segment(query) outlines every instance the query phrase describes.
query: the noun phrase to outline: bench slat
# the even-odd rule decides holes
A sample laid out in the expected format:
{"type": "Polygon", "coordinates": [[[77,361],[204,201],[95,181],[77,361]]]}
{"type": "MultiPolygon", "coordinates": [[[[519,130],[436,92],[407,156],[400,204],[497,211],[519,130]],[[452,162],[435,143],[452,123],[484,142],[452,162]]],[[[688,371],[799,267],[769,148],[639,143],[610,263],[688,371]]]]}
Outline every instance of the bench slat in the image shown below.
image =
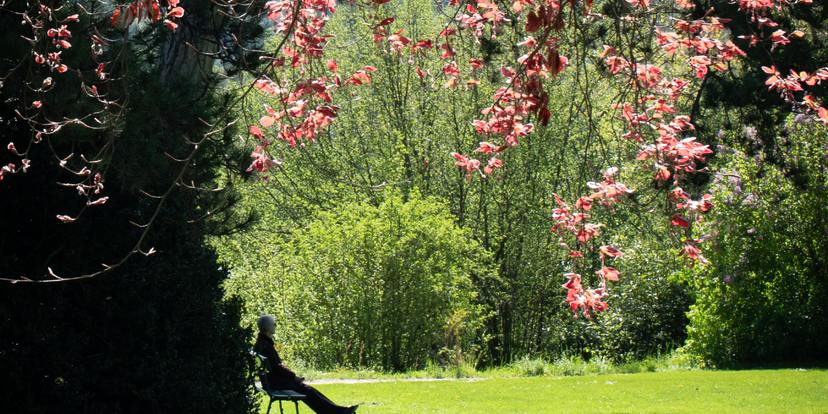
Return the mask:
{"type": "Polygon", "coordinates": [[[267,391],[270,396],[274,398],[282,398],[291,400],[296,399],[302,399],[306,398],[306,395],[296,392],[292,390],[271,390],[267,391]]]}

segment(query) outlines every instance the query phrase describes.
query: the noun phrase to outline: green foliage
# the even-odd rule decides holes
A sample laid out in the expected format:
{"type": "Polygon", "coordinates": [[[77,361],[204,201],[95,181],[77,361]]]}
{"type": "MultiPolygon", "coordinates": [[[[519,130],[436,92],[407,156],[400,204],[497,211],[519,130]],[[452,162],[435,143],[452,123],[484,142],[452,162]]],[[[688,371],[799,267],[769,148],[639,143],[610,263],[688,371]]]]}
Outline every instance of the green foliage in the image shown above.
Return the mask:
{"type": "MultiPolygon", "coordinates": [[[[570,358],[606,360],[614,364],[623,363],[652,356],[665,354],[685,343],[687,318],[685,314],[693,300],[691,289],[681,283],[675,275],[677,270],[683,268],[683,264],[676,260],[674,251],[666,249],[660,239],[666,236],[665,226],[646,217],[628,216],[620,213],[621,217],[618,226],[622,229],[640,229],[632,238],[621,230],[611,243],[622,247],[626,255],[615,264],[623,271],[621,280],[610,284],[609,310],[597,315],[591,320],[574,317],[568,306],[556,311],[536,306],[530,310],[540,313],[540,323],[531,327],[535,334],[533,338],[535,350],[528,355],[529,359],[540,357],[550,360],[570,358]]],[[[556,280],[549,278],[550,290],[556,287],[556,280]]]]}
{"type": "Polygon", "coordinates": [[[347,367],[380,367],[390,371],[424,366],[431,359],[460,366],[466,353],[473,352],[482,345],[479,334],[482,309],[477,305],[472,280],[490,278],[488,255],[455,224],[445,205],[432,198],[424,198],[414,192],[407,201],[398,193],[388,194],[379,206],[362,203],[350,203],[332,211],[318,213],[308,225],[293,232],[289,240],[279,245],[264,239],[257,245],[238,246],[261,258],[245,267],[236,266],[227,285],[228,291],[247,298],[248,323],[259,313],[273,313],[277,320],[277,342],[284,344],[286,353],[318,368],[347,367]]]}
{"type": "Polygon", "coordinates": [[[690,355],[677,351],[623,362],[616,362],[606,357],[594,357],[588,360],[575,356],[569,356],[552,359],[536,358],[525,356],[509,364],[488,368],[478,369],[468,364],[463,364],[456,366],[445,366],[430,361],[422,370],[411,370],[403,372],[388,372],[365,369],[354,370],[340,367],[334,370],[320,371],[301,366],[297,372],[303,377],[311,381],[394,380],[454,379],[471,378],[479,379],[545,376],[577,376],[601,374],[634,373],[696,369],[695,361],[690,355]]]}
{"type": "Polygon", "coordinates": [[[686,277],[697,293],[697,300],[690,313],[688,350],[709,365],[721,366],[736,362],[787,361],[805,358],[825,358],[828,321],[826,316],[828,285],[825,275],[828,264],[828,208],[825,201],[828,196],[828,176],[825,154],[828,137],[813,124],[793,124],[788,126],[788,137],[783,137],[787,163],[781,166],[764,162],[762,156],[748,157],[742,152],[725,148],[720,159],[722,173],[716,181],[718,203],[715,212],[716,231],[710,255],[713,265],[697,269],[686,277]]]}
{"type": "MultiPolygon", "coordinates": [[[[553,359],[565,354],[589,355],[613,352],[620,358],[668,349],[683,339],[683,314],[687,304],[686,294],[670,291],[667,282],[659,284],[659,298],[626,298],[623,307],[633,315],[626,319],[621,311],[614,313],[611,326],[574,320],[563,300],[562,274],[568,271],[566,251],[549,232],[553,191],[570,200],[588,191],[584,184],[600,175],[598,171],[611,165],[621,165],[625,181],[634,166],[623,166],[620,159],[609,159],[608,152],[619,154],[632,151],[616,138],[612,116],[593,116],[596,107],[609,106],[611,86],[592,65],[577,65],[549,82],[552,117],[549,127],[538,125],[530,140],[503,155],[506,167],[490,178],[469,180],[454,166],[451,151],[470,152],[485,138],[475,133],[471,123],[491,101],[491,93],[503,83],[497,69],[517,39],[498,37],[498,50],[479,71],[472,73],[466,62],[473,52],[484,46],[464,37],[452,41],[463,76],[457,89],[444,89],[443,61],[383,53],[371,39],[371,31],[360,12],[345,5],[338,10],[328,27],[335,36],[326,55],[338,62],[340,73],[349,74],[367,64],[379,67],[370,85],[340,90],[335,98],[342,106],[327,135],[305,148],[286,149],[280,155],[284,164],[263,184],[244,187],[244,208],[264,218],[254,231],[216,242],[235,245],[220,252],[230,268],[252,269],[271,260],[272,253],[298,228],[303,228],[320,212],[338,209],[343,204],[368,201],[376,206],[384,200],[387,188],[397,189],[405,196],[414,190],[444,200],[456,223],[490,253],[496,265],[500,283],[490,283],[491,279],[474,280],[472,289],[479,292],[478,299],[493,312],[486,322],[479,362],[484,365],[506,364],[525,355],[542,355],[553,359]],[[465,77],[476,77],[481,83],[476,87],[465,87],[465,77]],[[624,334],[623,345],[612,342],[610,332],[624,334]],[[414,70],[419,66],[430,74],[421,80],[414,70]],[[266,242],[273,250],[244,247],[266,242]],[[661,297],[675,293],[676,300],[661,297]],[[622,333],[635,328],[639,333],[622,333]]],[[[386,6],[396,19],[391,31],[406,27],[405,35],[415,39],[434,38],[445,25],[446,17],[429,2],[395,1],[386,6]]],[[[632,216],[622,208],[603,230],[609,237],[664,225],[632,216]]],[[[656,272],[644,265],[629,273],[624,263],[619,293],[625,291],[628,278],[634,278],[637,292],[645,293],[649,278],[661,280],[670,272],[656,272]]],[[[570,59],[586,58],[579,49],[573,49],[570,59]]],[[[641,180],[635,188],[647,192],[648,180],[641,180]]],[[[664,245],[647,250],[656,258],[664,245]]],[[[637,240],[633,237],[618,246],[623,249],[637,240]]],[[[444,352],[440,360],[450,360],[454,357],[444,352]]],[[[264,103],[253,101],[253,109],[264,103]]]]}
{"type": "Polygon", "coordinates": [[[527,357],[525,357],[518,360],[511,365],[523,376],[541,376],[547,374],[547,365],[546,361],[539,359],[534,359],[527,357]]]}
{"type": "Polygon", "coordinates": [[[674,276],[676,269],[681,269],[684,265],[673,258],[674,253],[653,239],[638,241],[636,247],[631,247],[626,250],[628,258],[622,265],[626,273],[624,279],[611,287],[611,308],[599,318],[600,340],[596,343],[600,355],[617,362],[645,359],[649,356],[664,354],[682,345],[686,336],[687,318],[685,314],[692,302],[692,291],[678,282],[674,276]]]}

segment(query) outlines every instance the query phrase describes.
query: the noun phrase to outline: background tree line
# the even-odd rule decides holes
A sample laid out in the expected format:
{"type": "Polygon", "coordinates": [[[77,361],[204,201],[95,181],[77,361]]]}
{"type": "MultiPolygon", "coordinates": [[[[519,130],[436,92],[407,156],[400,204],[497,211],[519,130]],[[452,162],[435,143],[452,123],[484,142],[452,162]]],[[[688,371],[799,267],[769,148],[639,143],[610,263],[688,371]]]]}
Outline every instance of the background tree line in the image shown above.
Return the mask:
{"type": "MultiPolygon", "coordinates": [[[[617,361],[662,353],[683,346],[702,364],[722,366],[739,362],[791,359],[787,344],[796,342],[807,349],[804,358],[824,358],[818,346],[826,320],[820,312],[826,280],[820,272],[826,250],[824,223],[824,203],[816,202],[824,190],[825,136],[818,127],[784,116],[766,117],[762,107],[773,98],[741,83],[763,78],[756,74],[740,77],[747,67],[707,78],[698,99],[699,138],[722,153],[687,191],[717,189],[713,265],[686,270],[676,256],[662,222],[641,212],[663,209],[656,195],[664,191],[639,177],[633,198],[603,230],[628,254],[620,264],[626,275],[612,289],[611,310],[593,321],[574,320],[559,293],[567,252],[549,230],[553,191],[569,198],[583,192],[585,183],[607,165],[620,165],[625,179],[634,180],[635,164],[624,164],[635,149],[619,139],[620,126],[607,111],[617,92],[604,67],[587,53],[618,32],[612,25],[571,32],[565,41],[573,61],[583,62],[549,83],[552,117],[548,127],[538,127],[520,150],[504,155],[506,167],[492,178],[467,180],[447,153],[475,149],[480,139],[471,124],[496,86],[496,63],[517,53],[513,45],[524,37],[519,28],[495,40],[454,44],[458,63],[482,49],[488,60],[477,74],[478,84],[461,85],[447,93],[440,76],[441,63],[399,59],[380,50],[359,12],[344,6],[329,25],[336,36],[328,54],[343,68],[357,68],[367,64],[379,68],[370,87],[339,97],[344,103],[336,123],[318,143],[282,153],[283,165],[268,181],[243,187],[243,209],[260,215],[261,220],[249,231],[213,241],[232,274],[228,292],[245,298],[248,325],[259,311],[276,313],[284,327],[280,339],[288,353],[317,368],[368,367],[397,370],[423,367],[429,360],[445,364],[443,356],[452,349],[437,333],[449,334],[457,307],[470,309],[467,315],[476,319],[464,330],[466,361],[481,366],[505,364],[526,356],[554,359],[562,356],[605,357],[617,361]],[[396,347],[389,340],[374,358],[353,352],[351,342],[306,319],[305,305],[288,305],[315,291],[343,295],[335,301],[313,302],[316,312],[338,314],[352,307],[377,308],[387,290],[355,298],[347,289],[321,290],[313,274],[326,273],[344,286],[360,282],[364,269],[350,271],[318,261],[328,244],[303,242],[324,227],[345,245],[338,260],[359,261],[363,251],[349,244],[367,238],[378,244],[388,243],[386,235],[343,223],[361,219],[365,202],[381,210],[401,196],[404,203],[431,203],[450,212],[454,222],[434,229],[438,234],[458,226],[492,259],[492,276],[466,272],[475,294],[472,299],[445,304],[441,319],[428,333],[410,326],[403,335],[418,335],[431,346],[404,366],[388,363],[396,347]],[[783,208],[778,219],[760,225],[762,213],[787,197],[787,185],[780,187],[777,180],[797,186],[790,194],[802,210],[794,214],[783,208]],[[738,197],[750,196],[748,202],[735,201],[724,185],[735,180],[741,183],[738,197]],[[780,289],[799,299],[795,302],[762,298],[780,289]],[[311,257],[318,270],[295,266],[311,257]],[[793,251],[801,243],[810,244],[803,256],[793,251]],[[754,276],[733,278],[735,267],[754,276]],[[767,191],[747,190],[748,185],[769,186],[767,191]],[[327,214],[332,211],[343,219],[333,223],[327,214]],[[809,226],[810,232],[795,230],[797,225],[809,226]],[[796,175],[787,172],[796,163],[796,175]]],[[[446,17],[438,6],[416,2],[398,2],[394,17],[412,38],[440,30],[446,17]]],[[[443,269],[421,265],[432,258],[420,252],[374,251],[375,258],[388,262],[374,272],[393,272],[397,260],[420,270],[424,281],[443,269]]],[[[803,17],[814,30],[813,51],[798,59],[809,68],[821,66],[823,8],[817,6],[815,14],[803,17]]],[[[342,325],[383,323],[382,311],[351,313],[342,325]]],[[[601,11],[611,15],[618,2],[600,2],[601,11]]],[[[416,318],[424,307],[410,310],[403,318],[416,318]]],[[[403,290],[400,294],[418,297],[428,292],[403,290]]],[[[755,64],[765,64],[766,57],[753,56],[755,64]]],[[[371,220],[384,221],[384,215],[374,212],[371,220]]]]}

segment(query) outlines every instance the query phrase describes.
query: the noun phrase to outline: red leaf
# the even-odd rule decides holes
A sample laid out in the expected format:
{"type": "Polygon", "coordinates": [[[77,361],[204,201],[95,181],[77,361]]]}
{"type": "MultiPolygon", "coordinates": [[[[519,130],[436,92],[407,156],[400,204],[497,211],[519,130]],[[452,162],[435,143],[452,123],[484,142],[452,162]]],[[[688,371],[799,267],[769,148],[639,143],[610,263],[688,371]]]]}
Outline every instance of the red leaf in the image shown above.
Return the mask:
{"type": "Polygon", "coordinates": [[[671,219],[671,225],[674,226],[685,228],[689,228],[690,224],[685,218],[678,214],[674,214],[671,219]]]}
{"type": "Polygon", "coordinates": [[[415,52],[417,49],[430,49],[434,46],[431,40],[419,40],[412,47],[412,48],[415,52]]]}
{"type": "Polygon", "coordinates": [[[164,19],[164,24],[169,30],[174,31],[178,28],[178,24],[168,19],[164,19]]]}
{"type": "Polygon", "coordinates": [[[89,201],[87,202],[87,206],[96,206],[105,204],[108,201],[109,197],[102,197],[93,201],[89,201]]]}
{"type": "Polygon", "coordinates": [[[393,17],[388,17],[379,22],[375,27],[385,26],[389,25],[395,21],[395,18],[393,17]]]}
{"type": "Polygon", "coordinates": [[[153,22],[158,22],[161,18],[161,13],[159,4],[156,2],[157,3],[152,3],[149,13],[153,22]]]}
{"type": "Polygon", "coordinates": [[[694,262],[698,261],[702,263],[707,263],[706,258],[701,254],[701,250],[691,242],[687,242],[680,251],[679,255],[684,256],[694,262]]]}
{"type": "Polygon", "coordinates": [[[274,124],[276,119],[274,117],[270,116],[263,116],[259,121],[262,126],[266,128],[268,128],[274,124]]]}
{"type": "Polygon", "coordinates": [[[97,67],[95,73],[96,71],[96,75],[99,79],[104,80],[106,76],[105,69],[105,65],[104,63],[100,63],[97,67]]]}
{"type": "Polygon", "coordinates": [[[619,279],[620,272],[616,269],[612,267],[603,267],[595,273],[607,280],[614,281],[618,281],[619,279]]]}
{"type": "Polygon", "coordinates": [[[541,17],[540,17],[533,11],[527,15],[526,22],[525,30],[530,33],[538,30],[541,25],[543,21],[541,17]]]}
{"type": "Polygon", "coordinates": [[[669,180],[671,176],[671,172],[670,171],[667,167],[659,165],[656,173],[654,179],[657,181],[665,181],[669,180]]]}
{"type": "Polygon", "coordinates": [[[183,8],[181,7],[174,7],[169,11],[167,15],[175,18],[179,18],[183,17],[185,12],[183,8]]]}
{"type": "Polygon", "coordinates": [[[258,139],[262,139],[264,138],[264,134],[262,130],[257,126],[252,124],[249,128],[249,133],[258,139]]]}
{"type": "Polygon", "coordinates": [[[490,154],[500,152],[500,148],[497,146],[493,144],[486,142],[480,142],[479,147],[474,151],[486,154],[490,154]]]}
{"type": "Polygon", "coordinates": [[[60,221],[64,223],[70,223],[75,221],[76,219],[71,217],[67,215],[57,215],[56,218],[60,221]]]}
{"type": "Polygon", "coordinates": [[[828,109],[827,109],[823,107],[819,107],[817,110],[818,115],[819,119],[820,122],[826,125],[828,125],[828,109]]]}
{"type": "Polygon", "coordinates": [[[612,257],[618,257],[623,256],[623,253],[619,250],[612,246],[606,245],[600,247],[600,253],[605,256],[612,257]]]}

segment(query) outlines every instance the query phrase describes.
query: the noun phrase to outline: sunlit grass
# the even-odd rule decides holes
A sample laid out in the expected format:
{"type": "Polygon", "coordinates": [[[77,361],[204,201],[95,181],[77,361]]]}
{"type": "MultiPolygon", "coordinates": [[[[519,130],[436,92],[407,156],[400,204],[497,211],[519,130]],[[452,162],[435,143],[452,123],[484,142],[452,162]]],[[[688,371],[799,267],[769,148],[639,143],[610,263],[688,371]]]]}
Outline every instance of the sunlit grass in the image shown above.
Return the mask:
{"type": "MultiPolygon", "coordinates": [[[[344,404],[362,404],[359,413],[388,414],[430,413],[441,414],[476,413],[596,413],[781,413],[786,412],[809,413],[828,413],[828,370],[766,370],[720,371],[685,370],[647,373],[590,375],[565,377],[546,376],[532,377],[490,377],[474,380],[457,380],[430,382],[406,382],[402,381],[350,384],[321,384],[317,387],[337,402],[344,404]]],[[[302,413],[311,413],[307,407],[302,406],[302,413]]]]}

